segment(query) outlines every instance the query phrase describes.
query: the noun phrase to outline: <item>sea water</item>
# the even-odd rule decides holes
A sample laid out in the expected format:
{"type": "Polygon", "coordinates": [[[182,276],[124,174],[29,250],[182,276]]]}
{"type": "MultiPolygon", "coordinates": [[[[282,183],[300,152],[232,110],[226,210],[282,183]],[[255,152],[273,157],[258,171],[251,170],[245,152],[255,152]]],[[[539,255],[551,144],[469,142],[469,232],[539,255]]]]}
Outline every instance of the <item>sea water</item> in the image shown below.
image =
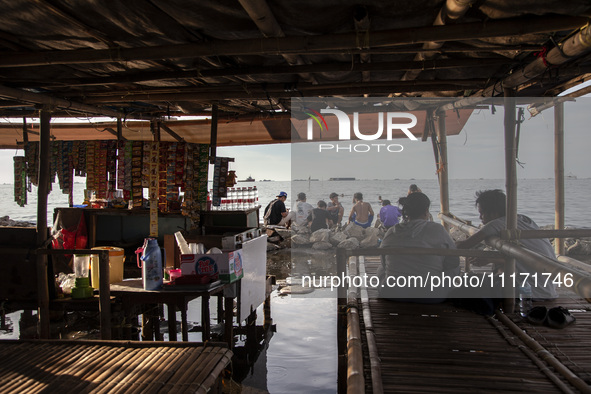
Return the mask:
{"type": "MultiPolygon", "coordinates": [[[[274,291],[271,300],[271,310],[276,332],[242,382],[243,386],[247,386],[273,393],[335,393],[337,387],[336,299],[329,296],[309,298],[304,297],[280,296],[274,291]]],[[[399,180],[313,181],[274,181],[253,183],[259,188],[260,217],[265,206],[282,190],[289,194],[285,205],[291,208],[299,192],[306,193],[308,202],[314,205],[320,200],[329,201],[328,195],[332,192],[338,193],[345,210],[344,223],[353,205],[352,199],[355,192],[362,192],[377,214],[379,210],[379,198],[388,199],[394,204],[401,197],[405,196],[411,183],[417,184],[432,200],[431,213],[436,219],[439,208],[439,187],[436,179],[403,179],[399,180]]],[[[529,216],[541,226],[554,224],[554,179],[523,179],[518,181],[518,211],[529,216]]],[[[496,188],[504,190],[504,179],[467,179],[463,180],[450,180],[450,210],[457,216],[471,221],[477,226],[480,222],[474,202],[476,191],[496,188]]],[[[565,184],[565,222],[568,227],[589,228],[591,224],[591,214],[588,207],[588,197],[591,193],[591,183],[589,179],[566,179],[565,184]]],[[[23,208],[14,203],[13,185],[0,185],[0,216],[8,215],[15,220],[36,221],[36,189],[28,195],[29,204],[23,208]]],[[[54,208],[67,206],[68,197],[55,189],[48,199],[48,224],[52,221],[54,208]]],[[[0,330],[0,339],[19,338],[18,312],[7,316],[8,330],[0,330]]],[[[188,316],[189,324],[198,326],[200,319],[199,299],[189,304],[188,316]]],[[[84,184],[74,184],[74,204],[82,204],[84,184]]],[[[189,332],[190,341],[201,341],[199,332],[189,332]]],[[[258,314],[261,319],[262,309],[258,314]]]]}

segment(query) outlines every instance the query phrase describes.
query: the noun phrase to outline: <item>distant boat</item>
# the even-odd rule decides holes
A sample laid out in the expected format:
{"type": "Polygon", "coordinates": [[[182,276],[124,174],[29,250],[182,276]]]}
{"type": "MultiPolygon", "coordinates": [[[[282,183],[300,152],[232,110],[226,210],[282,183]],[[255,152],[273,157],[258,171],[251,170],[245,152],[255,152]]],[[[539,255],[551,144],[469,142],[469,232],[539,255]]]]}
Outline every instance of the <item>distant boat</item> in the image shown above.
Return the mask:
{"type": "Polygon", "coordinates": [[[571,173],[570,173],[564,177],[566,178],[564,179],[577,179],[577,176],[571,173]]]}
{"type": "Polygon", "coordinates": [[[329,178],[329,181],[354,181],[357,179],[353,177],[335,177],[333,178],[329,178]]]}
{"type": "Polygon", "coordinates": [[[242,180],[238,180],[238,182],[255,182],[255,179],[250,176],[248,177],[247,178],[242,180]]]}

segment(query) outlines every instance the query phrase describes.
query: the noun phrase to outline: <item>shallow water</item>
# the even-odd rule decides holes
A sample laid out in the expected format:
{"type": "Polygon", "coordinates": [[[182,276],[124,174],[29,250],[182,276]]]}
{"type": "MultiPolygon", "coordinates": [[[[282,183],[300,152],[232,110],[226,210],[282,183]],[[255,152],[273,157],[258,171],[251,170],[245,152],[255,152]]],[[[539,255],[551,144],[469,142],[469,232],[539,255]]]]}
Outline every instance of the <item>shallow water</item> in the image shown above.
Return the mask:
{"type": "MultiPolygon", "coordinates": [[[[243,385],[275,393],[336,393],[337,367],[336,348],[336,300],[329,294],[316,290],[321,297],[303,296],[279,296],[276,290],[272,296],[272,316],[277,330],[272,337],[265,351],[261,353],[243,381],[243,385]]],[[[345,195],[340,199],[345,208],[345,218],[352,206],[352,194],[357,191],[362,191],[375,210],[378,206],[378,195],[396,202],[398,197],[405,195],[409,184],[417,183],[433,202],[431,212],[435,218],[439,207],[438,200],[439,192],[437,180],[425,180],[357,181],[267,182],[255,183],[259,189],[260,202],[264,207],[281,189],[289,193],[286,205],[290,206],[296,194],[301,191],[307,192],[309,203],[321,199],[328,200],[328,195],[333,191],[345,195]]],[[[519,211],[533,218],[540,226],[554,223],[554,181],[550,179],[529,179],[518,181],[518,199],[519,211]]],[[[451,180],[450,185],[450,197],[451,211],[458,216],[479,224],[478,214],[474,206],[474,191],[493,188],[504,189],[504,180],[482,180],[451,180]]],[[[591,216],[588,207],[588,197],[591,193],[591,182],[587,179],[566,179],[566,224],[575,227],[591,227],[591,216]]],[[[36,221],[36,195],[29,192],[29,204],[24,208],[19,207],[13,202],[12,185],[0,185],[0,215],[9,215],[12,219],[36,221]]],[[[0,339],[20,338],[19,322],[20,312],[7,314],[6,320],[9,330],[0,330],[0,339]]],[[[268,266],[269,272],[282,279],[291,275],[291,266],[288,254],[268,266]]],[[[50,196],[48,214],[50,223],[54,207],[67,206],[67,197],[55,190],[50,196]]],[[[199,299],[190,303],[188,318],[191,325],[198,325],[200,320],[199,299]]],[[[79,204],[84,184],[75,184],[75,202],[79,204]]],[[[200,333],[189,332],[190,341],[201,341],[200,333]]],[[[260,311],[258,324],[262,324],[262,311],[260,311]]],[[[215,308],[211,308],[215,318],[215,308]]]]}

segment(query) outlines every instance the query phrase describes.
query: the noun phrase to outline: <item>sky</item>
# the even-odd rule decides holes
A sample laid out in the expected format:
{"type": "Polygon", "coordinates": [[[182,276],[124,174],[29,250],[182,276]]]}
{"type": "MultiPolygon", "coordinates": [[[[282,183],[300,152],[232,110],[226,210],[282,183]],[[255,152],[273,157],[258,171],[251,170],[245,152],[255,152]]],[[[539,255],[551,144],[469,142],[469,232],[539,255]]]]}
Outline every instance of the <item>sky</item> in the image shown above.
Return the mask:
{"type": "MultiPolygon", "coordinates": [[[[259,181],[263,179],[282,181],[311,178],[326,179],[333,177],[355,177],[359,179],[436,179],[436,168],[431,141],[411,141],[405,138],[379,142],[402,145],[402,152],[388,152],[383,149],[377,153],[374,148],[368,152],[327,151],[319,152],[318,142],[227,147],[218,147],[218,156],[235,158],[234,162],[230,164],[230,169],[235,170],[239,180],[251,176],[259,181]]],[[[476,178],[495,179],[504,178],[503,107],[495,107],[494,115],[490,110],[475,110],[459,135],[448,136],[449,179],[472,179],[476,178]]],[[[549,178],[554,176],[553,146],[554,142],[554,110],[551,108],[532,118],[526,110],[520,134],[518,178],[549,178]]],[[[565,103],[565,173],[582,178],[591,178],[591,157],[589,153],[591,142],[588,126],[591,122],[591,97],[584,97],[565,103]]],[[[13,155],[23,155],[22,150],[1,150],[0,155],[0,183],[13,183],[13,155]]],[[[343,147],[362,142],[373,143],[377,141],[340,141],[336,143],[343,147]]]]}

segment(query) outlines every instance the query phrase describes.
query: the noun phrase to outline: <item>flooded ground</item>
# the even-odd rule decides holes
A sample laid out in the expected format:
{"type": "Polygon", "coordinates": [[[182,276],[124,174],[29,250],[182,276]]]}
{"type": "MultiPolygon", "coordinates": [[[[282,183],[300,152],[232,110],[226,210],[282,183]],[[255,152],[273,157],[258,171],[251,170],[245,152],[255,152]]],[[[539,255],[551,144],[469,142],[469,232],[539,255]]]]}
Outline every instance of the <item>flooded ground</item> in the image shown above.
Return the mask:
{"type": "MultiPolygon", "coordinates": [[[[337,351],[336,320],[337,300],[328,290],[314,290],[315,294],[297,295],[285,291],[285,280],[292,277],[291,254],[289,250],[282,250],[268,254],[268,272],[278,278],[278,283],[271,295],[271,314],[275,328],[270,338],[258,351],[255,357],[246,357],[246,361],[233,361],[234,377],[223,389],[227,392],[239,392],[247,388],[275,393],[335,393],[337,389],[337,351]]],[[[65,339],[100,339],[98,313],[77,312],[68,314],[66,320],[56,320],[51,323],[52,336],[58,335],[65,339]]],[[[36,334],[36,312],[18,311],[5,315],[4,326],[0,328],[0,340],[26,338],[34,338],[36,334]]],[[[189,323],[189,341],[201,342],[201,333],[197,331],[200,324],[201,299],[197,299],[189,302],[187,318],[189,323]]],[[[166,322],[162,321],[160,327],[164,340],[168,340],[168,327],[166,322]]],[[[257,325],[263,325],[262,305],[257,311],[257,325]]],[[[212,325],[217,321],[216,310],[212,301],[212,325]]],[[[244,346],[245,337],[237,336],[237,346],[244,346]]],[[[304,270],[310,265],[304,260],[300,263],[304,270]]],[[[181,320],[180,312],[177,312],[177,322],[181,320]]],[[[167,316],[166,305],[162,315],[167,316]]],[[[137,340],[140,332],[135,329],[137,340]]],[[[180,332],[180,323],[176,331],[180,332]]],[[[243,351],[236,349],[237,354],[243,351]]]]}

